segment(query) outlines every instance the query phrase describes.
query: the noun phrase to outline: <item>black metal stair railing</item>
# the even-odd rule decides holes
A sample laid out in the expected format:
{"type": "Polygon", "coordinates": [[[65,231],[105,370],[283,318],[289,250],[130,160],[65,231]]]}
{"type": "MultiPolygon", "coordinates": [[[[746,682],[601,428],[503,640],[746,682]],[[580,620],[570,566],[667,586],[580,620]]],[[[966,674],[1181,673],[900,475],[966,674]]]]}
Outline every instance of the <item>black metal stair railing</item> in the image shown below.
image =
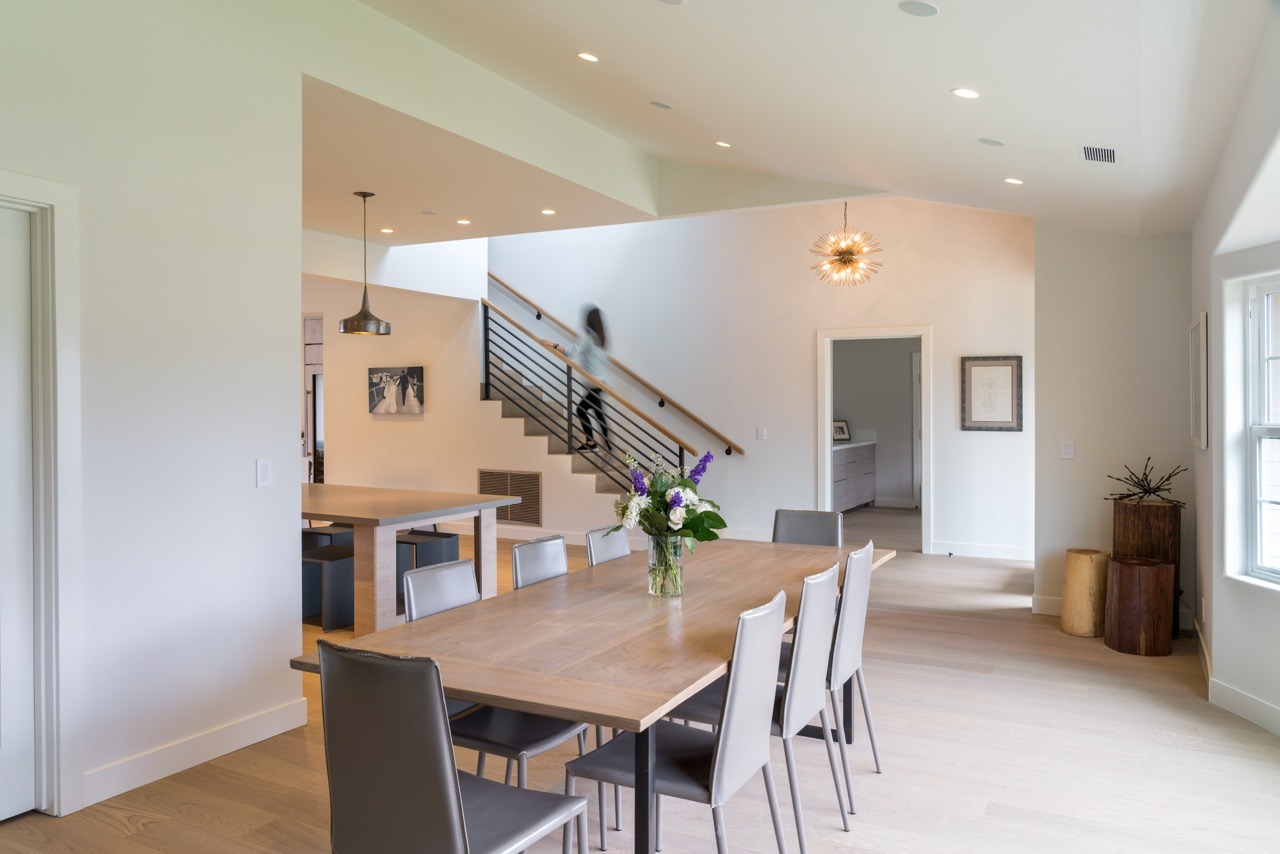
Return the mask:
{"type": "Polygon", "coordinates": [[[563,442],[567,453],[574,453],[589,461],[601,474],[624,491],[631,488],[630,472],[625,462],[626,454],[645,463],[655,455],[664,465],[675,468],[685,466],[689,448],[605,390],[601,395],[610,448],[605,447],[603,434],[595,437],[597,448],[582,451],[583,438],[576,416],[576,407],[597,384],[573,364],[550,351],[524,329],[485,303],[483,309],[484,382],[483,395],[485,400],[502,399],[518,409],[530,423],[536,424],[558,443],[563,442]]]}

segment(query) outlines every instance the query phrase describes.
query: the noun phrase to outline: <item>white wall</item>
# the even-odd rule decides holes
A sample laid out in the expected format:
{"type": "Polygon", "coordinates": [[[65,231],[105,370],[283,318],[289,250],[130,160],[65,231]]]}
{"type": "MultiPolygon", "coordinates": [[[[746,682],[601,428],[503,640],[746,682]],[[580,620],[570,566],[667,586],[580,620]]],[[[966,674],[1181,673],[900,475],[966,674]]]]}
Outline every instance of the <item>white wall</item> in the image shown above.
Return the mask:
{"type": "Polygon", "coordinates": [[[1209,312],[1209,448],[1193,452],[1197,501],[1213,510],[1197,515],[1199,585],[1206,602],[1198,614],[1211,701],[1280,734],[1280,669],[1264,651],[1280,648],[1280,589],[1243,578],[1245,491],[1242,449],[1240,379],[1243,375],[1243,316],[1240,306],[1244,278],[1280,270],[1280,242],[1242,249],[1245,237],[1276,239],[1277,222],[1256,220],[1258,209],[1245,206],[1251,193],[1280,194],[1280,187],[1259,186],[1258,180],[1277,173],[1266,167],[1280,143],[1280,5],[1273,5],[1216,174],[1193,231],[1191,312],[1209,312]],[[1219,256],[1224,240],[1229,241],[1233,254],[1219,256]]]}
{"type": "Polygon", "coordinates": [[[840,207],[833,204],[726,214],[650,223],[491,239],[491,271],[562,318],[576,318],[582,302],[599,304],[609,322],[614,355],[747,448],[745,457],[718,458],[704,484],[707,494],[722,503],[732,537],[768,539],[775,507],[815,507],[820,436],[829,435],[830,424],[820,425],[815,350],[818,329],[932,325],[934,392],[934,538],[938,551],[1023,559],[1031,558],[1034,498],[1035,368],[1033,227],[1028,218],[904,200],[851,201],[850,222],[875,234],[885,247],[884,268],[865,285],[845,289],[819,282],[808,269],[813,260],[807,251],[814,238],[840,221],[840,207]],[[1025,431],[1019,434],[960,432],[958,421],[959,356],[1023,354],[1025,370],[1025,431]],[[757,426],[767,427],[768,439],[755,440],[757,426]]]}
{"type": "MultiPolygon", "coordinates": [[[[1038,223],[1036,227],[1036,304],[1038,383],[1036,474],[1036,575],[1033,611],[1060,615],[1065,548],[1078,547],[1111,551],[1112,505],[1104,496],[1124,489],[1106,476],[1124,474],[1124,465],[1140,470],[1148,455],[1159,475],[1190,462],[1188,364],[1190,242],[1187,235],[1133,237],[1038,223]],[[1062,440],[1075,441],[1075,459],[1063,460],[1060,454],[1062,440]]],[[[1183,514],[1181,585],[1186,603],[1194,601],[1194,498],[1191,474],[1176,478],[1173,496],[1189,503],[1183,514]]]]}
{"type": "MultiPolygon", "coordinates": [[[[487,288],[487,264],[488,250],[486,238],[427,244],[389,247],[368,243],[368,282],[413,291],[476,300],[485,296],[487,288]]],[[[359,240],[303,229],[302,234],[302,265],[304,274],[334,278],[358,283],[362,281],[364,244],[359,240]]],[[[351,315],[359,308],[358,298],[351,315]]]]}
{"type": "Polygon", "coordinates": [[[310,74],[641,205],[652,203],[651,158],[352,0],[120,0],[110,3],[4,0],[0,33],[1,169],[75,186],[79,195],[80,339],[58,343],[82,362],[59,366],[59,376],[83,375],[79,407],[59,408],[64,417],[78,417],[84,447],[62,448],[67,461],[83,457],[83,572],[68,554],[58,617],[78,641],[62,649],[64,743],[61,810],[74,810],[305,722],[300,678],[286,663],[300,651],[298,541],[299,495],[291,475],[298,453],[301,176],[301,80],[310,74]],[[253,472],[257,456],[277,461],[277,486],[255,490],[253,472]]]}
{"type": "Polygon", "coordinates": [[[912,420],[913,401],[912,354],[920,352],[921,346],[918,338],[837,341],[833,348],[833,418],[848,420],[851,431],[870,430],[876,433],[876,501],[880,505],[914,507],[912,420]]]}

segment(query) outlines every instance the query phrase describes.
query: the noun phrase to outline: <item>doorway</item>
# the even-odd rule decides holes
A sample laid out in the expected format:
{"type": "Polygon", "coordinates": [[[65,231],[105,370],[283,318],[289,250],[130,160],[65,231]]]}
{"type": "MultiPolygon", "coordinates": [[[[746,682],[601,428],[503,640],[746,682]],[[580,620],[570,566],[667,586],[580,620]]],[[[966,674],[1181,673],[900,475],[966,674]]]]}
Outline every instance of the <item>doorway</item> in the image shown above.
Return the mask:
{"type": "Polygon", "coordinates": [[[819,331],[819,424],[818,507],[845,512],[846,537],[859,542],[869,538],[889,548],[932,553],[929,405],[930,331],[928,327],[823,330],[819,331]]]}

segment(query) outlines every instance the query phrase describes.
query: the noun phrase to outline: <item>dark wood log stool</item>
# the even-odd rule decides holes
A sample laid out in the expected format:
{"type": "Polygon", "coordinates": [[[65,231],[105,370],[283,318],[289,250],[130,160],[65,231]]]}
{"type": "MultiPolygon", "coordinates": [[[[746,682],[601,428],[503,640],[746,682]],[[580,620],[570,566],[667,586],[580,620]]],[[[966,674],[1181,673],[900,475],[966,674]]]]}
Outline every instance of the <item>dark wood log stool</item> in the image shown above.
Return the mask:
{"type": "Polygon", "coordinates": [[[1172,654],[1172,615],[1168,605],[1174,585],[1174,564],[1151,558],[1113,557],[1109,564],[1104,637],[1106,646],[1121,653],[1151,656],[1163,656],[1172,654]]]}

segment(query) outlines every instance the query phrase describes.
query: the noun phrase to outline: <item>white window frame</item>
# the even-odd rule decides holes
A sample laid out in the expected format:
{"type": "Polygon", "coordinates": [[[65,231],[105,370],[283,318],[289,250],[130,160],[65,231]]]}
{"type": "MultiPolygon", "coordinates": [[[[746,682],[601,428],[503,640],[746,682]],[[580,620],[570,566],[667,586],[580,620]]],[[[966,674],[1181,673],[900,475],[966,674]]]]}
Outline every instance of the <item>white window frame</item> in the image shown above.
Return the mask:
{"type": "MultiPolygon", "coordinates": [[[[1280,310],[1268,312],[1267,295],[1276,295],[1274,308],[1280,309],[1280,278],[1263,280],[1251,286],[1248,295],[1248,345],[1247,360],[1248,392],[1246,404],[1247,451],[1249,517],[1247,574],[1262,580],[1280,584],[1280,560],[1275,567],[1261,563],[1262,512],[1265,504],[1280,505],[1280,497],[1265,502],[1261,494],[1261,441],[1268,439],[1280,439],[1280,421],[1267,422],[1262,419],[1268,410],[1267,361],[1280,362],[1280,348],[1274,353],[1268,353],[1269,330],[1280,323],[1280,310]]],[[[1275,408],[1280,409],[1280,400],[1275,408]]]]}

